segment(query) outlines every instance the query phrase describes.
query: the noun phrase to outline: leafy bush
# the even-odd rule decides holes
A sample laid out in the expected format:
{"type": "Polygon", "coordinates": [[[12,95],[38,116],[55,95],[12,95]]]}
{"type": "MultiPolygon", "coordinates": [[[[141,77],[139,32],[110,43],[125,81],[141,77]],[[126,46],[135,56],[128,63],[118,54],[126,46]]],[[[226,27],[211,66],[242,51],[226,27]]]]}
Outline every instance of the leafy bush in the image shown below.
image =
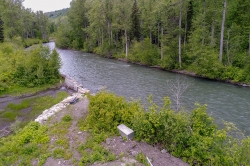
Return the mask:
{"type": "Polygon", "coordinates": [[[19,161],[20,163],[24,163],[24,165],[29,165],[31,161],[32,158],[36,158],[40,156],[41,154],[41,145],[45,144],[45,143],[49,142],[50,138],[49,137],[46,133],[48,129],[47,126],[40,126],[40,124],[35,122],[30,122],[27,126],[20,130],[14,135],[12,135],[6,138],[0,138],[0,165],[14,165],[19,161]]]}
{"type": "Polygon", "coordinates": [[[139,62],[143,64],[150,65],[156,65],[158,61],[160,58],[158,50],[156,46],[156,45],[150,43],[150,39],[149,38],[145,38],[144,41],[138,42],[135,41],[133,44],[129,54],[128,59],[133,62],[139,62]]]}
{"type": "MultiPolygon", "coordinates": [[[[148,111],[144,111],[137,103],[129,102],[128,104],[124,98],[115,96],[114,94],[104,91],[96,94],[96,96],[90,96],[89,114],[84,124],[84,126],[91,129],[95,132],[100,133],[100,131],[110,131],[114,133],[118,124],[123,123],[132,128],[135,132],[135,138],[154,145],[159,144],[170,152],[175,156],[181,158],[192,165],[250,165],[249,155],[250,153],[250,137],[245,138],[241,136],[242,140],[238,139],[237,134],[231,134],[239,131],[232,123],[225,123],[225,127],[219,128],[214,122],[213,118],[206,113],[206,105],[200,105],[196,104],[196,108],[191,113],[183,112],[176,112],[172,110],[171,111],[169,98],[164,98],[164,104],[162,107],[158,107],[152,100],[151,95],[148,99],[150,106],[148,107],[148,111]]],[[[95,157],[99,159],[97,154],[94,158],[86,160],[84,156],[81,162],[86,163],[93,162],[95,157]]],[[[93,144],[87,143],[83,147],[83,149],[89,148],[93,146],[93,144]]]]}
{"type": "Polygon", "coordinates": [[[64,121],[68,122],[72,120],[71,116],[70,115],[66,115],[61,119],[64,121]]]}
{"type": "Polygon", "coordinates": [[[1,60],[0,69],[0,92],[8,91],[8,88],[17,85],[27,87],[36,87],[47,84],[55,84],[60,79],[60,75],[59,71],[61,63],[58,53],[54,50],[51,54],[49,48],[41,46],[30,50],[31,51],[26,51],[22,48],[17,45],[10,43],[2,43],[0,46],[0,62],[1,60]]]}
{"type": "Polygon", "coordinates": [[[102,93],[98,93],[94,96],[89,96],[90,100],[89,109],[88,115],[85,122],[86,126],[86,128],[91,129],[95,131],[100,131],[117,132],[117,128],[116,128],[119,124],[123,123],[129,126],[131,126],[132,120],[136,111],[137,110],[141,108],[137,102],[126,102],[125,98],[123,97],[118,97],[113,94],[114,93],[106,92],[100,92],[102,93]]]}

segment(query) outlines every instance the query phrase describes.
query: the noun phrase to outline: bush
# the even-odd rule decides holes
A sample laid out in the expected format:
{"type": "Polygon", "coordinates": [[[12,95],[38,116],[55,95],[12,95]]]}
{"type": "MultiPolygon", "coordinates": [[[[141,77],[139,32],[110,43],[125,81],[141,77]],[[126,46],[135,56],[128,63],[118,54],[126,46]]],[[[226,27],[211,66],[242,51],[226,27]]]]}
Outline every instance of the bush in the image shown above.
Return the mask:
{"type": "Polygon", "coordinates": [[[158,61],[160,58],[160,56],[156,45],[150,43],[150,39],[149,38],[145,38],[144,41],[138,42],[135,41],[133,44],[129,54],[128,58],[130,61],[138,63],[139,62],[146,65],[156,65],[158,61]]]}
{"type": "Polygon", "coordinates": [[[132,126],[132,120],[136,111],[137,110],[141,108],[137,102],[126,102],[126,101],[124,97],[118,97],[116,96],[112,93],[104,91],[104,92],[97,93],[95,96],[89,96],[90,100],[89,108],[89,112],[85,122],[86,126],[86,128],[91,129],[92,129],[97,132],[104,131],[112,132],[113,133],[117,132],[117,126],[122,123],[128,126],[132,126]]]}
{"type": "Polygon", "coordinates": [[[69,115],[65,115],[62,119],[63,121],[68,122],[72,120],[71,116],[69,115]]]}
{"type": "Polygon", "coordinates": [[[33,158],[38,158],[38,157],[43,154],[40,154],[41,146],[42,145],[48,142],[49,142],[50,139],[47,133],[46,133],[48,129],[44,124],[44,126],[40,126],[40,124],[35,122],[31,122],[26,126],[22,129],[16,132],[16,134],[9,136],[5,138],[0,138],[0,165],[15,165],[17,161],[19,161],[25,165],[30,165],[32,157],[33,158]]]}
{"type": "MultiPolygon", "coordinates": [[[[84,124],[88,128],[97,133],[102,131],[115,132],[118,124],[123,123],[132,128],[135,132],[135,137],[137,140],[141,140],[153,145],[157,144],[166,149],[175,156],[181,158],[192,165],[250,165],[249,155],[250,153],[250,137],[245,138],[241,136],[242,140],[239,140],[237,136],[238,129],[232,123],[225,123],[225,127],[220,128],[214,123],[214,119],[209,116],[206,112],[206,105],[201,106],[197,104],[195,109],[190,113],[184,112],[176,112],[172,110],[171,111],[169,98],[164,98],[164,104],[162,108],[153,103],[151,95],[148,99],[150,106],[148,107],[148,111],[143,110],[137,102],[128,102],[122,97],[118,97],[111,93],[104,91],[96,94],[96,96],[90,96],[89,114],[84,124]]],[[[82,157],[82,162],[85,163],[93,162],[100,159],[98,154],[94,155],[87,162],[82,157]]],[[[92,147],[92,144],[86,143],[83,149],[92,147]]]]}

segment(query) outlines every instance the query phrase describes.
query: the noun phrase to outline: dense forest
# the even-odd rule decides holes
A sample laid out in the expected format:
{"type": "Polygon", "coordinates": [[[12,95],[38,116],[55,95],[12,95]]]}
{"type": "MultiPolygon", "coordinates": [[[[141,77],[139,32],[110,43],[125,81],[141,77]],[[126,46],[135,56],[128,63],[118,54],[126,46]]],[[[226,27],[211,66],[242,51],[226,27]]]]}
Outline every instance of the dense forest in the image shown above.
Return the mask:
{"type": "Polygon", "coordinates": [[[30,9],[26,9],[22,4],[23,0],[0,0],[0,41],[9,41],[23,43],[26,47],[37,41],[41,40],[45,42],[46,41],[48,41],[49,37],[49,25],[50,25],[48,17],[41,11],[39,11],[35,13],[30,9]]]}
{"type": "Polygon", "coordinates": [[[60,19],[59,25],[56,37],[56,43],[58,47],[65,48],[81,49],[87,52],[93,52],[108,57],[123,58],[133,62],[152,66],[156,65],[168,70],[177,69],[186,70],[207,78],[223,80],[230,80],[234,82],[245,82],[250,83],[250,75],[248,75],[250,68],[250,16],[248,10],[250,6],[250,1],[246,0],[144,0],[125,0],[121,1],[107,0],[72,0],[67,16],[60,19]]]}

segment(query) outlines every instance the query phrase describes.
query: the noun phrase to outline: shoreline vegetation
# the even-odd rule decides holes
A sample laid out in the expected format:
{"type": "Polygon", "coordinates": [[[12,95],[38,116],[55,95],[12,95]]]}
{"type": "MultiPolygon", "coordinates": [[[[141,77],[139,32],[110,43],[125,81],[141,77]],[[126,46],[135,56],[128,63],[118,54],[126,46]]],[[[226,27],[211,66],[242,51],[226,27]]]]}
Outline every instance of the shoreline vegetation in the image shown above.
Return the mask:
{"type": "Polygon", "coordinates": [[[127,0],[116,3],[112,1],[104,1],[100,4],[97,0],[77,0],[72,2],[67,14],[61,17],[51,19],[55,24],[59,23],[53,34],[56,39],[56,44],[58,48],[71,48],[77,50],[82,50],[110,58],[123,59],[130,62],[150,66],[160,66],[161,69],[181,73],[189,74],[209,79],[228,82],[237,85],[245,86],[249,87],[250,79],[250,52],[249,37],[250,29],[249,18],[249,14],[243,12],[250,7],[250,3],[246,3],[241,0],[234,0],[227,4],[226,0],[206,2],[192,0],[176,2],[168,1],[134,0],[133,3],[127,0]],[[221,7],[223,3],[228,6],[221,7]],[[224,13],[223,17],[221,13],[224,13]]]}
{"type": "MultiPolygon", "coordinates": [[[[70,126],[77,124],[80,130],[77,135],[84,133],[88,135],[82,143],[75,145],[75,149],[82,157],[72,161],[81,165],[89,165],[98,162],[102,163],[115,161],[124,156],[120,154],[114,154],[103,147],[103,143],[110,142],[106,140],[118,135],[117,125],[124,124],[131,128],[135,131],[135,140],[139,142],[145,142],[158,148],[163,149],[175,156],[192,165],[250,165],[249,155],[250,151],[250,137],[245,137],[232,123],[224,122],[224,127],[220,128],[214,123],[214,119],[206,113],[206,105],[196,105],[196,108],[190,113],[183,111],[176,112],[170,108],[171,102],[168,97],[164,98],[165,104],[161,107],[157,106],[152,100],[152,96],[149,96],[148,101],[150,105],[147,111],[138,101],[127,101],[123,96],[117,96],[110,92],[106,91],[100,91],[94,95],[88,94],[83,100],[89,100],[89,104],[74,108],[66,107],[65,114],[58,113],[53,117],[57,119],[56,123],[51,117],[46,124],[40,125],[39,123],[31,122],[23,128],[15,130],[13,134],[5,138],[0,138],[0,156],[4,156],[0,160],[3,165],[9,165],[18,163],[29,164],[33,161],[37,161],[38,166],[48,162],[48,158],[61,159],[65,161],[71,161],[75,157],[70,146],[73,142],[66,138],[70,131],[70,126]],[[74,115],[73,110],[78,110],[85,116],[74,115]],[[76,121],[74,116],[79,117],[76,121]],[[56,142],[52,141],[54,138],[56,142]]],[[[147,164],[144,152],[137,154],[136,159],[142,163],[147,164]]]]}
{"type": "MultiPolygon", "coordinates": [[[[165,69],[160,66],[156,65],[155,66],[151,66],[144,64],[132,62],[128,60],[120,58],[111,58],[114,59],[118,60],[120,61],[134,64],[143,66],[151,68],[154,68],[170,72],[181,74],[189,76],[201,78],[211,80],[217,81],[230,84],[238,86],[246,87],[250,87],[250,84],[249,83],[235,82],[232,80],[226,80],[214,79],[202,76],[203,75],[199,75],[191,71],[185,70],[174,69],[170,70],[165,69]]],[[[106,57],[104,58],[108,58],[110,57],[106,57]]],[[[98,55],[101,56],[103,55],[98,55]]]]}

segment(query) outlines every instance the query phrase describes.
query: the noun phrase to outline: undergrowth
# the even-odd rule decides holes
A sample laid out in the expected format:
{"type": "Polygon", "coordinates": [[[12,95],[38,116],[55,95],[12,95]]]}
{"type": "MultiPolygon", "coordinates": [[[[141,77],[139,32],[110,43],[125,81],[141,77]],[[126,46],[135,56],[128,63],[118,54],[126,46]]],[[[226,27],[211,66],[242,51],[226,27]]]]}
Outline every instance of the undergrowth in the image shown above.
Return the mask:
{"type": "Polygon", "coordinates": [[[141,142],[141,140],[153,145],[160,144],[175,156],[180,158],[192,165],[250,165],[250,137],[245,137],[242,135],[241,141],[236,135],[240,132],[232,123],[224,122],[224,128],[220,129],[215,123],[213,118],[206,113],[206,105],[200,105],[196,104],[196,108],[189,113],[186,111],[182,111],[176,112],[170,108],[171,103],[169,98],[164,98],[164,104],[162,108],[153,103],[151,95],[148,99],[150,105],[147,111],[143,110],[138,102],[128,102],[122,97],[115,96],[113,93],[103,91],[98,93],[94,96],[90,96],[89,112],[85,121],[84,121],[79,124],[82,129],[88,129],[93,133],[109,132],[113,134],[117,133],[116,125],[123,123],[133,129],[135,133],[135,139],[141,142]]]}

